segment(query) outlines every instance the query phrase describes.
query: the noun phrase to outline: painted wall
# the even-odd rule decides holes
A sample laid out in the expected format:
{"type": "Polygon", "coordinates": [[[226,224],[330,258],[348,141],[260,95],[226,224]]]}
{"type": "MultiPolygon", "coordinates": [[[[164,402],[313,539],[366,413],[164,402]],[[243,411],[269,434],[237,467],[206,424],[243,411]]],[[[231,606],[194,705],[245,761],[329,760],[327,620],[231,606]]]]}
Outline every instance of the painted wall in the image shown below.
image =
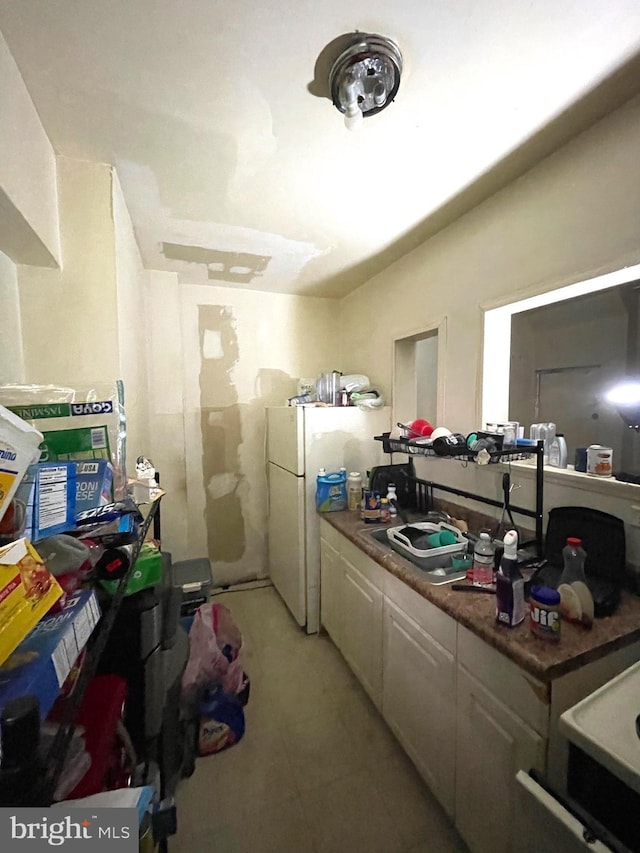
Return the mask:
{"type": "Polygon", "coordinates": [[[145,299],[147,287],[148,273],[143,267],[129,213],[126,207],[115,169],[112,174],[112,207],[115,257],[117,328],[117,341],[119,357],[119,377],[124,381],[127,428],[127,454],[129,474],[134,477],[135,460],[140,455],[150,455],[150,434],[147,401],[147,323],[145,299]]]}
{"type": "Polygon", "coordinates": [[[0,33],[0,160],[0,250],[17,263],[39,264],[46,266],[57,266],[61,263],[58,217],[55,155],[19,71],[3,37],[0,33]]]}
{"type": "Polygon", "coordinates": [[[7,256],[0,252],[0,383],[21,383],[24,379],[24,363],[22,341],[20,305],[18,287],[18,278],[16,266],[7,256]]]}
{"type": "Polygon", "coordinates": [[[87,383],[118,378],[120,371],[114,233],[112,210],[112,171],[110,166],[60,157],[58,161],[61,224],[64,265],[62,270],[23,266],[18,269],[27,381],[46,384],[87,383]]]}
{"type": "Polygon", "coordinates": [[[138,454],[149,453],[147,405],[146,342],[144,300],[147,275],[142,267],[131,225],[112,166],[59,157],[58,165],[64,266],[61,271],[32,266],[19,266],[18,274],[26,382],[38,384],[49,384],[103,390],[119,379],[124,379],[129,474],[138,454]]]}
{"type": "MultiPolygon", "coordinates": [[[[318,376],[321,371],[340,367],[335,301],[246,291],[202,285],[179,285],[173,274],[151,273],[148,298],[153,357],[150,362],[150,392],[153,458],[169,493],[163,501],[163,541],[176,559],[209,555],[217,584],[266,575],[266,496],[264,407],[282,404],[296,392],[298,378],[318,376]]],[[[352,372],[347,364],[343,372],[352,372]]]]}
{"type": "MultiPolygon", "coordinates": [[[[443,425],[466,434],[479,425],[482,360],[483,309],[495,306],[640,262],[640,174],[637,164],[640,129],[640,98],[634,99],[498,193],[342,300],[340,315],[345,356],[357,361],[366,352],[369,369],[391,390],[392,338],[415,333],[420,324],[429,329],[446,316],[447,338],[446,351],[441,364],[445,385],[443,425]],[[379,343],[374,350],[368,345],[372,337],[379,343]]],[[[422,459],[417,461],[420,477],[437,476],[445,482],[500,498],[499,476],[494,472],[422,459]]],[[[585,502],[614,513],[629,522],[629,499],[582,491],[549,481],[546,505],[585,502]]],[[[634,554],[639,559],[638,529],[628,526],[634,554]]],[[[531,482],[523,479],[521,497],[529,490],[531,482]]],[[[625,492],[637,502],[636,492],[625,492]]]]}

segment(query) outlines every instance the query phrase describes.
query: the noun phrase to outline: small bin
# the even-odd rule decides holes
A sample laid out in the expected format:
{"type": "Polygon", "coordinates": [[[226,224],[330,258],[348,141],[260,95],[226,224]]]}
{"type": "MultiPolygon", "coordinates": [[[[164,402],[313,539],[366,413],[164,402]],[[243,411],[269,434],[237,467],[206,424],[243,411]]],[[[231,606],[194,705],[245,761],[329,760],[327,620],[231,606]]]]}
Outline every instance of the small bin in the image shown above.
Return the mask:
{"type": "Polygon", "coordinates": [[[210,559],[206,558],[194,558],[173,563],[173,586],[182,589],[182,598],[180,612],[181,617],[192,615],[198,607],[208,601],[213,582],[210,559]]]}

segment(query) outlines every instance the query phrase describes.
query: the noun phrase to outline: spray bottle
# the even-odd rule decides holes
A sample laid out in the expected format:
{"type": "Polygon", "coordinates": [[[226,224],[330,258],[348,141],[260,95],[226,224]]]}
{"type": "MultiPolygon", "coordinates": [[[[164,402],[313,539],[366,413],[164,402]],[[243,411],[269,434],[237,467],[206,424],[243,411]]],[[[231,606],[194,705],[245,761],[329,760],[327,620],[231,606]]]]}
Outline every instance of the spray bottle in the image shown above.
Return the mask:
{"type": "Polygon", "coordinates": [[[521,623],[525,617],[524,580],[519,570],[517,554],[518,536],[516,530],[509,530],[504,537],[504,551],[496,578],[496,622],[512,627],[521,623]]]}

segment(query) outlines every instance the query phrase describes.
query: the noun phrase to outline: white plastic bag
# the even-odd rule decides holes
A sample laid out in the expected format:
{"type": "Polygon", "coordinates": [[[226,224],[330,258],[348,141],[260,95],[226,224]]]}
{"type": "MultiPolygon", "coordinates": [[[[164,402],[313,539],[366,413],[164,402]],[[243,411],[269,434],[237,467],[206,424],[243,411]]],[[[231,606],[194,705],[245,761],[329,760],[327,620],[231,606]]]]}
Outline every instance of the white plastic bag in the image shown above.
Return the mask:
{"type": "Polygon", "coordinates": [[[229,610],[223,604],[209,603],[198,607],[189,634],[190,654],[182,679],[183,697],[188,701],[195,701],[203,689],[218,686],[226,693],[232,695],[240,693],[244,686],[244,676],[241,658],[242,646],[242,635],[229,610]]]}

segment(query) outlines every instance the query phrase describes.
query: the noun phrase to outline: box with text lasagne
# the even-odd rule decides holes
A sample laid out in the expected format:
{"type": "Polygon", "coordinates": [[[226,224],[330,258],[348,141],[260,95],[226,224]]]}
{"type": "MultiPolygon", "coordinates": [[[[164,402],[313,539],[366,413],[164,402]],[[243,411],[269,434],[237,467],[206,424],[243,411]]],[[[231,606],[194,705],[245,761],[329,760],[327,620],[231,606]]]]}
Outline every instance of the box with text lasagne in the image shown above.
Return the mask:
{"type": "Polygon", "coordinates": [[[21,538],[0,549],[0,665],[4,662],[26,636],[62,595],[62,588],[48,570],[33,545],[27,539],[21,538]]]}

